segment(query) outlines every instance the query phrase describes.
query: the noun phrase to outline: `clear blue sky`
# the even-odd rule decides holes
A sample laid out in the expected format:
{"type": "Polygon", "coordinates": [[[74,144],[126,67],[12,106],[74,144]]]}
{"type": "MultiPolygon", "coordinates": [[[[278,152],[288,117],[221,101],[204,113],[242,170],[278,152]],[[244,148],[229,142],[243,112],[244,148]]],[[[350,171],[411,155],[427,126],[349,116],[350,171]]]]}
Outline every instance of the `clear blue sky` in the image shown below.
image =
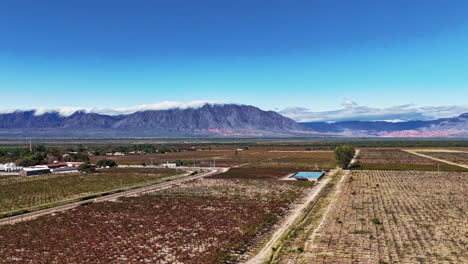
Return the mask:
{"type": "Polygon", "coordinates": [[[280,109],[293,106],[301,106],[317,111],[336,109],[344,99],[350,99],[362,105],[381,107],[411,103],[418,105],[466,105],[468,96],[468,1],[398,0],[379,1],[291,0],[210,0],[160,0],[67,0],[1,0],[0,5],[0,93],[14,99],[2,100],[1,109],[42,106],[125,107],[168,100],[175,101],[207,100],[251,104],[266,109],[280,109]]]}

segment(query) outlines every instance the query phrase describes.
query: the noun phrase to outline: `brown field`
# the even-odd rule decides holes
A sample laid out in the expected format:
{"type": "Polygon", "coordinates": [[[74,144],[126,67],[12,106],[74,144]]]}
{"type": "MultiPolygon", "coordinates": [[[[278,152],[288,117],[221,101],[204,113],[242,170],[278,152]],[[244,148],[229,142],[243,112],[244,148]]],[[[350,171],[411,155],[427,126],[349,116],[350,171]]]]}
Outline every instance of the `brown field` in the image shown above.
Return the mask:
{"type": "Polygon", "coordinates": [[[13,225],[0,226],[0,263],[91,263],[194,263],[198,264],[211,263],[224,263],[232,261],[265,233],[303,192],[312,186],[312,183],[260,180],[249,171],[244,171],[237,177],[222,175],[217,179],[203,179],[184,184],[179,187],[138,197],[120,199],[115,202],[105,202],[88,205],[60,213],[13,225]]]}
{"type": "Polygon", "coordinates": [[[353,171],[347,181],[337,199],[332,205],[332,209],[325,220],[324,228],[314,242],[311,247],[305,249],[303,263],[458,263],[468,263],[467,251],[468,235],[467,217],[468,207],[467,199],[468,181],[468,173],[446,172],[361,171],[353,171]]]}
{"type": "Polygon", "coordinates": [[[468,152],[421,152],[422,154],[426,155],[445,160],[460,164],[467,165],[468,165],[468,152]]]}
{"type": "Polygon", "coordinates": [[[193,161],[198,166],[213,166],[215,159],[217,167],[230,167],[239,165],[249,163],[251,167],[262,167],[310,169],[330,169],[336,167],[334,156],[332,151],[305,151],[303,147],[298,150],[291,148],[252,147],[251,147],[247,150],[237,151],[234,149],[225,149],[163,153],[159,154],[136,155],[116,156],[99,156],[91,157],[91,162],[96,162],[101,159],[109,158],[115,160],[118,164],[125,165],[139,165],[143,163],[147,165],[154,164],[160,164],[166,162],[173,162],[177,160],[182,160],[193,161]]]}
{"type": "Polygon", "coordinates": [[[412,154],[398,149],[361,149],[358,159],[359,168],[358,166],[357,169],[372,170],[411,170],[434,171],[440,170],[441,171],[468,171],[468,170],[458,166],[448,164],[412,154]]]}
{"type": "Polygon", "coordinates": [[[223,179],[249,179],[270,180],[277,180],[282,177],[283,177],[295,171],[288,169],[262,168],[231,168],[230,170],[222,174],[212,176],[212,178],[223,179]]]}

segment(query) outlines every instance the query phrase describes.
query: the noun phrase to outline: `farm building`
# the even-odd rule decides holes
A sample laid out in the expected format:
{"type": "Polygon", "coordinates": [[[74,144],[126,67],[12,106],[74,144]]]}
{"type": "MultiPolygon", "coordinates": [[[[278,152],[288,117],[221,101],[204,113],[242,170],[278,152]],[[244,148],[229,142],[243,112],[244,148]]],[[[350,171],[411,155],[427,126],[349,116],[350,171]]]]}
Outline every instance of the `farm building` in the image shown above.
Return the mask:
{"type": "Polygon", "coordinates": [[[47,167],[35,167],[31,168],[24,168],[20,173],[21,176],[31,176],[38,175],[47,174],[51,173],[51,170],[47,167]]]}
{"type": "Polygon", "coordinates": [[[16,164],[12,162],[4,164],[0,164],[0,171],[9,172],[17,172],[23,169],[20,167],[16,166],[16,164]]]}

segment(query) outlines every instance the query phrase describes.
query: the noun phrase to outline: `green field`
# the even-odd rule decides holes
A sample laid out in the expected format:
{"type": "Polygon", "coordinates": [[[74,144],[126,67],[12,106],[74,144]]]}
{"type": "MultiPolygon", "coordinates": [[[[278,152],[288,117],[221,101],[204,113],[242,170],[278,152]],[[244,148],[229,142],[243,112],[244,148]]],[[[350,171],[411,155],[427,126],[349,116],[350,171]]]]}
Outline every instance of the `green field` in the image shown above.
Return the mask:
{"type": "Polygon", "coordinates": [[[135,186],[161,182],[173,178],[173,176],[183,172],[172,169],[155,169],[115,168],[100,171],[95,173],[83,174],[61,174],[47,175],[32,177],[10,177],[0,178],[0,215],[24,209],[31,209],[66,200],[78,199],[95,195],[104,192],[134,187],[135,186]]]}

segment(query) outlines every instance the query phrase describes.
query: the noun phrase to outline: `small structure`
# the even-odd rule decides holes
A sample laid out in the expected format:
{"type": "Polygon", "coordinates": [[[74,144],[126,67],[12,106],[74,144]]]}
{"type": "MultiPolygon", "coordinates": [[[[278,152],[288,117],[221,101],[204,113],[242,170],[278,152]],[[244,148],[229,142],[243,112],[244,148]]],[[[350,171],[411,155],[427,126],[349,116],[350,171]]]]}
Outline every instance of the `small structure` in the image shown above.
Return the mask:
{"type": "Polygon", "coordinates": [[[176,163],[171,163],[167,162],[161,165],[162,168],[176,168],[177,164],[176,166],[176,163]]]}
{"type": "Polygon", "coordinates": [[[21,176],[32,176],[37,175],[48,174],[52,171],[47,167],[27,167],[29,168],[24,168],[20,173],[21,176]]]}
{"type": "Polygon", "coordinates": [[[60,168],[56,168],[49,170],[53,173],[71,173],[78,172],[78,168],[74,167],[58,167],[60,168]]]}

